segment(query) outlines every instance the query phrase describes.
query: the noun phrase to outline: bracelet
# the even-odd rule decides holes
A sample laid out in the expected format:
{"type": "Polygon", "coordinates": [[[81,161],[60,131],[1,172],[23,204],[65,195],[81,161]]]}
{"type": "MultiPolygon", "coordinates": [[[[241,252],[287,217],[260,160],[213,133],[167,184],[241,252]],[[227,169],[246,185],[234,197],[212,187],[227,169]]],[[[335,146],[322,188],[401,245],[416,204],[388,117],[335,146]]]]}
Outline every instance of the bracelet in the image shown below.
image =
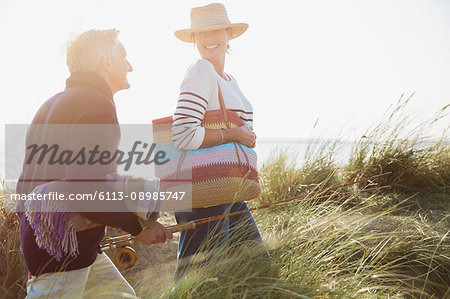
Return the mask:
{"type": "Polygon", "coordinates": [[[220,144],[223,144],[224,137],[223,134],[222,129],[219,129],[219,131],[221,135],[221,140],[220,144]]]}

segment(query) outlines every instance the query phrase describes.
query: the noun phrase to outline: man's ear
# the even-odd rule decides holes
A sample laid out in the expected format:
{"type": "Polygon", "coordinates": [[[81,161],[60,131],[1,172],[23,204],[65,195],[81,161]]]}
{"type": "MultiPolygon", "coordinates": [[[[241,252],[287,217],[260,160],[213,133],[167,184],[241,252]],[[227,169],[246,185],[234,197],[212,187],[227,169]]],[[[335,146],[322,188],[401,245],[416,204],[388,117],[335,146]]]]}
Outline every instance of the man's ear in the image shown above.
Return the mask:
{"type": "Polygon", "coordinates": [[[105,71],[112,71],[112,58],[109,56],[103,56],[101,62],[101,64],[105,71]]]}

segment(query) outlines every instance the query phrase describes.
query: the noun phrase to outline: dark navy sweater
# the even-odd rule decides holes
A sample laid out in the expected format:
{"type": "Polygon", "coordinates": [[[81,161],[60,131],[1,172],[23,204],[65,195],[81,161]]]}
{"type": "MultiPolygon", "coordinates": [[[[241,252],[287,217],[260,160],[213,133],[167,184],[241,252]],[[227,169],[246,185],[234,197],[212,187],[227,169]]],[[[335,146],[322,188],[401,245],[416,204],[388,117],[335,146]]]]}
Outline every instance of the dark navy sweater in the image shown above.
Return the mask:
{"type": "MultiPolygon", "coordinates": [[[[106,82],[95,73],[87,72],[72,73],[66,82],[66,89],[50,98],[40,107],[31,124],[118,124],[115,106],[112,93],[106,82]]],[[[30,226],[23,212],[18,212],[20,219],[20,237],[22,249],[26,264],[31,274],[36,276],[43,273],[74,270],[86,267],[92,264],[98,255],[97,246],[105,234],[106,225],[120,228],[134,235],[139,234],[142,230],[136,215],[130,212],[81,212],[82,215],[92,221],[103,225],[86,230],[77,232],[77,237],[79,253],[77,257],[65,256],[59,261],[42,249],[38,247],[35,240],[34,231],[30,226]]],[[[23,169],[16,188],[16,194],[28,194],[43,181],[33,181],[33,177],[40,179],[48,177],[55,179],[63,179],[67,177],[67,166],[56,170],[53,167],[51,176],[47,173],[48,169],[43,165],[24,165],[23,169]]],[[[112,144],[119,144],[120,137],[120,133],[112,137],[112,144]]],[[[28,139],[34,137],[27,134],[27,144],[29,144],[28,139]]]]}

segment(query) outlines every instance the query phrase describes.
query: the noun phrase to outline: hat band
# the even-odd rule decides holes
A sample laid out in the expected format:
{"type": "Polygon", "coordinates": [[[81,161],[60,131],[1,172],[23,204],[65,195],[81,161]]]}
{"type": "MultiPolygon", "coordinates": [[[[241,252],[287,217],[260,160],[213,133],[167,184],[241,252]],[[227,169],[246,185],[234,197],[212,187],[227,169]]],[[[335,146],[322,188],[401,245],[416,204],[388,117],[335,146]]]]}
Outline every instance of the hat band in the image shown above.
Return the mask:
{"type": "Polygon", "coordinates": [[[231,21],[222,19],[222,20],[215,18],[207,18],[209,19],[202,18],[204,19],[197,20],[193,20],[191,23],[191,29],[195,29],[201,27],[213,26],[220,25],[229,25],[231,21]]]}

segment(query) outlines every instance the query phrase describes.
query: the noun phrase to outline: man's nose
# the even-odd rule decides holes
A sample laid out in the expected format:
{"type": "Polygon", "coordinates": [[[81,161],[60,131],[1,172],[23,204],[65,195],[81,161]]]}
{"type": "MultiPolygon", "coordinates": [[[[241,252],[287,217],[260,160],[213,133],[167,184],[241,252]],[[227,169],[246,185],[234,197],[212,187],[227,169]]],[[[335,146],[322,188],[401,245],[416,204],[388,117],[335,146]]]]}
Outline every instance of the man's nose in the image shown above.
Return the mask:
{"type": "Polygon", "coordinates": [[[127,61],[129,68],[128,67],[128,72],[132,72],[133,70],[133,68],[130,62],[128,61],[127,61]]]}

